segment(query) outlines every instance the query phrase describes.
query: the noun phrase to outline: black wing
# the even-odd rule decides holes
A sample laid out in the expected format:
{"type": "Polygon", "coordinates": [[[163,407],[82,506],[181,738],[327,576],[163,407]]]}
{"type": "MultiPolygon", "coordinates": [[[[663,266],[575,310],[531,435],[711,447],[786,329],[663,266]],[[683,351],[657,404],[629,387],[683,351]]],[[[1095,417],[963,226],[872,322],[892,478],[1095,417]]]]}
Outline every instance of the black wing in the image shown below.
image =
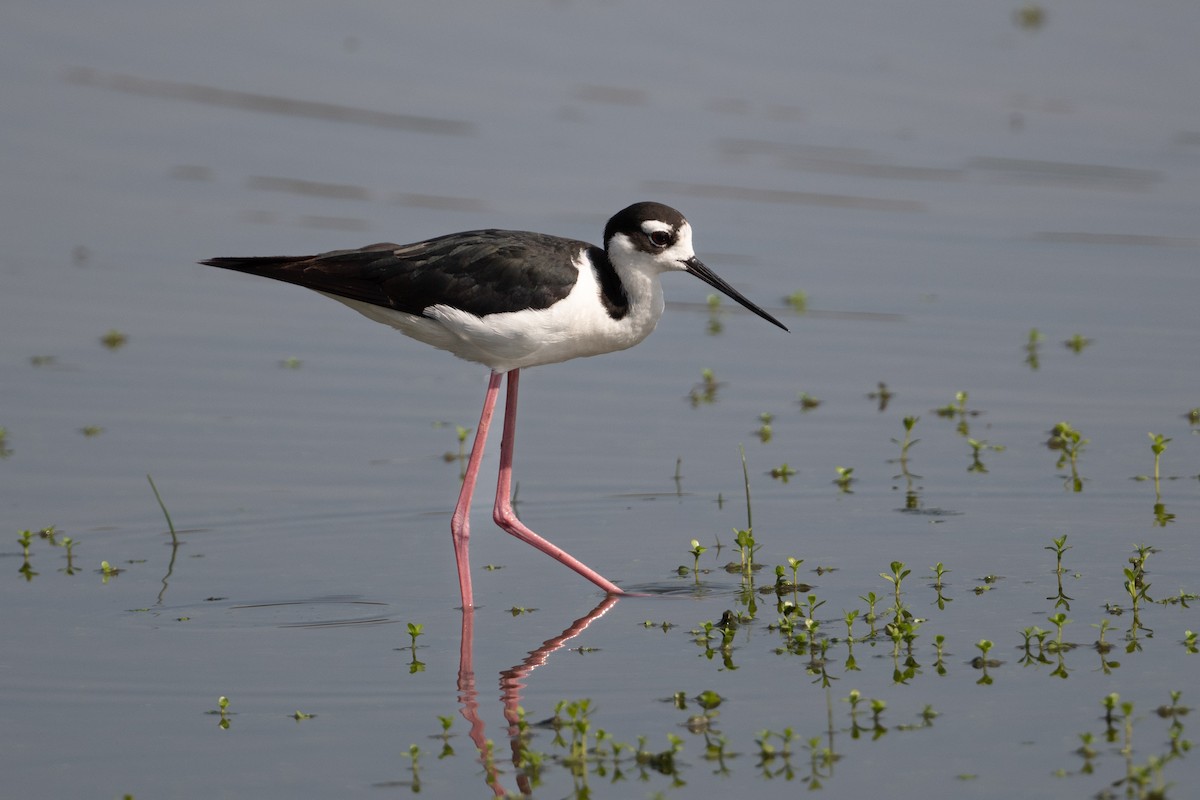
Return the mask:
{"type": "Polygon", "coordinates": [[[565,297],[578,280],[574,262],[587,250],[593,258],[607,260],[603,252],[583,242],[524,231],[482,230],[449,235],[407,245],[381,243],[354,250],[334,251],[313,256],[228,257],[205,260],[203,264],[271,278],[331,294],[418,315],[431,305],[448,305],[476,315],[546,308],[565,297]]]}

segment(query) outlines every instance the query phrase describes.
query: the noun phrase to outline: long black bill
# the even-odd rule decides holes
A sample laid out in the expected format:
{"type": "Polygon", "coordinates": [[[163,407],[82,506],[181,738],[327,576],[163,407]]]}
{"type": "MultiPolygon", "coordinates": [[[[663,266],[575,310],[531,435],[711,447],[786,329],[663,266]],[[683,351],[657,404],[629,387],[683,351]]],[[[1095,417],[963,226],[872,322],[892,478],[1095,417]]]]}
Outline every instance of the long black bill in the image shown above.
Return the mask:
{"type": "Polygon", "coordinates": [[[774,317],[745,297],[697,259],[693,257],[684,262],[687,272],[715,288],[757,315],[786,331],[790,330],[774,317]]]}

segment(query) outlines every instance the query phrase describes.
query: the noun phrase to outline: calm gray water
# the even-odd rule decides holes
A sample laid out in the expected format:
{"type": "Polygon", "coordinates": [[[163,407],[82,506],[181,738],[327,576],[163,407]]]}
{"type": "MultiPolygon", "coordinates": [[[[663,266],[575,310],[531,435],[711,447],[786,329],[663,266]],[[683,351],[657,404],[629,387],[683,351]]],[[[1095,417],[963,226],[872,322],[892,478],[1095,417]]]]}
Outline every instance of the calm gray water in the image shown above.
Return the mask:
{"type": "Polygon", "coordinates": [[[0,264],[0,603],[0,759],[7,793],[30,797],[483,797],[522,790],[541,797],[764,797],[818,787],[831,797],[1077,797],[1138,795],[1162,780],[1184,798],[1200,777],[1195,757],[1168,757],[1196,717],[1155,714],[1160,705],[1200,703],[1186,632],[1200,630],[1200,439],[1185,414],[1200,405],[1200,235],[1199,7],[1186,2],[1049,7],[1040,27],[1020,27],[1013,5],[925,3],[458,3],[412,9],[373,3],[16,3],[0,28],[3,251],[0,264]],[[626,587],[651,594],[605,605],[589,584],[492,528],[486,510],[496,446],[485,460],[472,547],[478,610],[464,632],[447,526],[459,482],[454,425],[476,425],[486,374],[302,290],[195,265],[212,256],[311,252],[483,227],[529,228],[596,241],[612,212],[638,199],[660,199],[689,215],[701,259],[792,327],[788,335],[725,303],[715,336],[700,283],[667,276],[668,311],[654,336],[630,352],[527,372],[517,454],[518,507],[526,523],[626,587]],[[762,587],[793,556],[813,596],[828,686],[810,649],[787,652],[776,602],[720,569],[747,515],[738,445],[745,446],[762,587]],[[589,727],[660,758],[596,754],[573,767],[551,730],[538,728],[528,745],[543,761],[535,778],[513,766],[513,710],[518,701],[534,722],[587,697],[589,727]],[[922,622],[909,649],[887,637],[890,561],[903,561],[902,605],[922,622]],[[1046,440],[1063,420],[1082,433],[1078,493],[1046,440]],[[1068,648],[1022,651],[1022,632],[1062,612],[1068,648]],[[728,610],[743,618],[726,652],[696,632],[728,610]],[[1150,545],[1137,616],[1124,585],[1135,545],[1150,545]],[[714,403],[688,403],[705,368],[720,382],[714,403]],[[905,416],[919,416],[905,476],[898,460],[905,416]],[[676,574],[695,538],[707,547],[698,576],[676,574]],[[1155,488],[1149,431],[1169,437],[1155,488]],[[152,475],[180,535],[175,547],[146,476],[152,475]],[[1133,707],[1106,723],[1102,700],[1113,692],[1133,707]],[[972,664],[980,639],[994,641],[987,676],[972,664]],[[958,391],[968,393],[964,419],[939,417],[958,391]],[[1060,598],[1051,540],[1067,538],[1060,598]],[[710,689],[725,699],[707,720],[695,697],[710,689]],[[940,609],[930,565],[949,568],[940,609]],[[878,636],[865,621],[868,592],[877,594],[878,636]],[[834,486],[837,467],[853,468],[851,493],[834,486]],[[868,395],[883,381],[894,394],[884,408],[868,395]],[[806,315],[785,307],[794,291],[807,293],[806,315]],[[855,644],[847,648],[844,615],[855,609],[855,644]],[[414,655],[406,623],[424,626],[414,655]],[[453,720],[445,754],[438,716],[453,720]],[[228,696],[228,728],[212,711],[228,696]],[[1030,329],[1044,336],[1029,363],[1030,329]],[[822,401],[802,412],[799,392],[822,401]]]}

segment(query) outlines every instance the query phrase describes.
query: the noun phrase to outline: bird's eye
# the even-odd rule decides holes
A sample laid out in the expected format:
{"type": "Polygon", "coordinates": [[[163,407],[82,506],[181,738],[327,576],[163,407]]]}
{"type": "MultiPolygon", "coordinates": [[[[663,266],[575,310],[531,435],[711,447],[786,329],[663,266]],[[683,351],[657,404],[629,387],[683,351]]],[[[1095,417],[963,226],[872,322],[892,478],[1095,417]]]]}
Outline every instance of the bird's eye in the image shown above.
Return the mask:
{"type": "Polygon", "coordinates": [[[672,239],[670,232],[659,230],[649,232],[648,237],[651,243],[659,247],[666,247],[671,243],[672,239]]]}

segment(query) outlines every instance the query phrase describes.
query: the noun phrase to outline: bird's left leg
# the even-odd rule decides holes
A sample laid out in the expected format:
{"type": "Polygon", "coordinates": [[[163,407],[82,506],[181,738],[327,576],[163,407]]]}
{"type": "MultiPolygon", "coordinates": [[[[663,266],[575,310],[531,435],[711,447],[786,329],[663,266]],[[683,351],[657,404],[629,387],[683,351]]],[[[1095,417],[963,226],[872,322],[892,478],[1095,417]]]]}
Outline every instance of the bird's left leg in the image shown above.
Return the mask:
{"type": "Polygon", "coordinates": [[[621,588],[560,548],[535,533],[520,522],[511,505],[511,484],[519,376],[519,369],[508,371],[506,403],[501,444],[499,476],[493,518],[497,525],[510,534],[527,543],[570,568],[609,594],[620,595],[626,594],[621,588]]]}

